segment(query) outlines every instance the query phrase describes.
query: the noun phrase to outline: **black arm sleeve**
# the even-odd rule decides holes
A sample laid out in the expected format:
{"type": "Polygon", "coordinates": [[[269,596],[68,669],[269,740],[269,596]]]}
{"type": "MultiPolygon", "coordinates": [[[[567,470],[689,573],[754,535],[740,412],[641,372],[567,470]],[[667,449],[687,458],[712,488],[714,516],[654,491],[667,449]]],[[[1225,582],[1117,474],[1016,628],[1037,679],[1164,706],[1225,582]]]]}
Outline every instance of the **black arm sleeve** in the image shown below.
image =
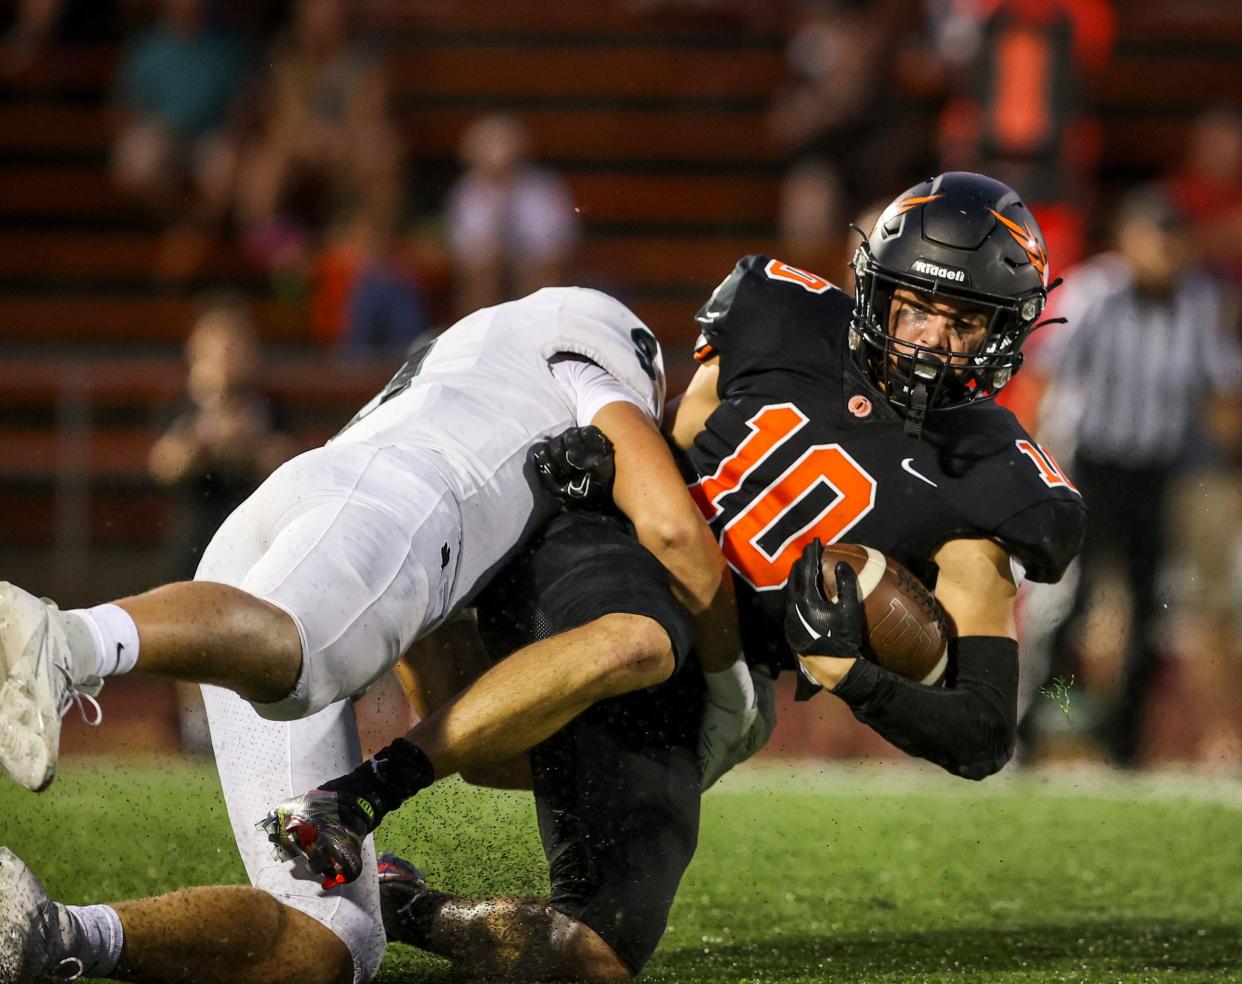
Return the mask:
{"type": "Polygon", "coordinates": [[[1012,756],[1017,729],[1018,649],[1016,641],[1001,637],[973,636],[950,641],[950,665],[957,669],[951,686],[936,688],[913,682],[860,657],[833,692],[850,706],[856,717],[906,753],[926,759],[963,778],[980,780],[1000,770],[1012,756]]]}

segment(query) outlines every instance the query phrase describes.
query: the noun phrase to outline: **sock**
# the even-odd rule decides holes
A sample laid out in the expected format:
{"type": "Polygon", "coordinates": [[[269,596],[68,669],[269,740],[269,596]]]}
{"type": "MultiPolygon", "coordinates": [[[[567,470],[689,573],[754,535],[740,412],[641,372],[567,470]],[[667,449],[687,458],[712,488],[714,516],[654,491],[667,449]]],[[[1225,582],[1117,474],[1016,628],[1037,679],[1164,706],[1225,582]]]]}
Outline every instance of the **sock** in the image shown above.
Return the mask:
{"type": "Polygon", "coordinates": [[[64,624],[69,641],[75,682],[90,676],[102,678],[127,673],[134,669],[139,655],[139,640],[137,628],[132,618],[125,610],[114,604],[106,604],[87,609],[76,609],[64,612],[64,624]]]}
{"type": "Polygon", "coordinates": [[[422,749],[403,738],[399,738],[347,775],[323,784],[322,788],[350,795],[355,798],[357,808],[365,817],[366,832],[374,831],[386,814],[398,808],[401,804],[434,781],[434,769],[429,759],[422,749]]]}
{"type": "Polygon", "coordinates": [[[123,946],[123,926],[116,910],[106,905],[76,906],[56,904],[62,909],[60,924],[64,955],[82,961],[84,977],[100,978],[109,976],[116,968],[120,960],[123,946]]]}

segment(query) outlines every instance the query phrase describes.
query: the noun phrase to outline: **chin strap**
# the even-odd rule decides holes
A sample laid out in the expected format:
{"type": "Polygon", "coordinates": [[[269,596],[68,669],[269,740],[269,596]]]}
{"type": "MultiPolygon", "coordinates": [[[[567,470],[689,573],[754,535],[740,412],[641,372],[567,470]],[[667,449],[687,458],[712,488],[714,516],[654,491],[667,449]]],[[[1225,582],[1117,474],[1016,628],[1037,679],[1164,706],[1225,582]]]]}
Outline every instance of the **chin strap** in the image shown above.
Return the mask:
{"type": "Polygon", "coordinates": [[[906,435],[918,439],[921,435],[928,404],[928,388],[926,383],[918,380],[911,380],[908,390],[909,398],[904,409],[904,431],[906,435]]]}

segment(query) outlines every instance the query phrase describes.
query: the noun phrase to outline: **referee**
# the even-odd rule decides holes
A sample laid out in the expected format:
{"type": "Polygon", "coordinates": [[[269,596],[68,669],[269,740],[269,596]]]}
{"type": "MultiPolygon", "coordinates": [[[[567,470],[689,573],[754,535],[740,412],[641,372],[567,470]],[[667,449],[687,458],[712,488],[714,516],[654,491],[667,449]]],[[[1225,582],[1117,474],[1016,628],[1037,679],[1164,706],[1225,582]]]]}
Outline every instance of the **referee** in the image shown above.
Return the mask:
{"type": "MultiPolygon", "coordinates": [[[[1242,380],[1242,359],[1235,338],[1226,330],[1223,295],[1213,280],[1193,267],[1185,220],[1166,196],[1152,187],[1141,187],[1123,198],[1117,220],[1115,250],[1088,261],[1070,274],[1058,299],[1059,312],[1070,321],[1039,353],[1040,369],[1051,381],[1046,424],[1074,445],[1072,475],[1083,495],[1090,516],[1080,560],[1080,576],[1072,608],[1054,634],[1050,678],[1072,672],[1071,638],[1088,606],[1104,560],[1119,553],[1132,603],[1132,618],[1123,662],[1120,692],[1108,734],[1110,758],[1122,768],[1135,765],[1147,701],[1160,659],[1154,634],[1160,609],[1155,583],[1165,557],[1169,491],[1174,479],[1193,463],[1187,450],[1205,445],[1205,412],[1213,399],[1237,398],[1242,380]]],[[[1033,718],[1024,730],[1028,746],[1035,743],[1033,718]]]]}

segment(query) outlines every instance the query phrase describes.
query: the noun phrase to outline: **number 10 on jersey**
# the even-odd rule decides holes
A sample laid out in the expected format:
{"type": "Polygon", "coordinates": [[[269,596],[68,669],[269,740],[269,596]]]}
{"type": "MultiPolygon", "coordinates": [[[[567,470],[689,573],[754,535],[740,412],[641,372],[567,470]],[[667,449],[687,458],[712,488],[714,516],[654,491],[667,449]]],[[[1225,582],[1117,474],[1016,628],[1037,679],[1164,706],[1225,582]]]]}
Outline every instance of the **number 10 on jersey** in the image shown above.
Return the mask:
{"type": "MultiPolygon", "coordinates": [[[[797,455],[793,463],[754,494],[720,532],[721,549],[730,566],[757,590],[775,590],[786,584],[791,567],[807,544],[816,537],[827,544],[838,540],[875,507],[876,481],[839,444],[809,445],[797,455]],[[784,519],[797,522],[799,511],[811,511],[810,494],[822,485],[835,495],[831,503],[811,514],[778,544],[765,547],[761,542],[784,519]]],[[[721,461],[715,473],[690,487],[690,492],[709,523],[724,511],[721,501],[738,490],[782,447],[798,448],[794,441],[809,420],[793,403],[766,406],[746,422],[750,432],[733,453],[721,461]]]]}

